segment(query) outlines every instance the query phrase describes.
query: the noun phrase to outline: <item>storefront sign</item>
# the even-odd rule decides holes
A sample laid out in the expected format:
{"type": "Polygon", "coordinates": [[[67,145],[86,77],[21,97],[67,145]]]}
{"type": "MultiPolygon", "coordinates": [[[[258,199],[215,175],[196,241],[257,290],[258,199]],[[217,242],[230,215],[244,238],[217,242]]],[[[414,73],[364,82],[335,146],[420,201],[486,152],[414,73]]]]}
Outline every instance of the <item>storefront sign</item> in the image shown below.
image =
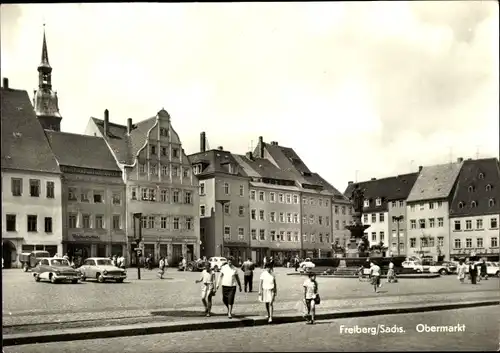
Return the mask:
{"type": "Polygon", "coordinates": [[[85,234],[81,234],[75,233],[77,234],[72,234],[73,238],[76,240],[100,240],[100,239],[99,235],[91,234],[93,235],[85,234]]]}

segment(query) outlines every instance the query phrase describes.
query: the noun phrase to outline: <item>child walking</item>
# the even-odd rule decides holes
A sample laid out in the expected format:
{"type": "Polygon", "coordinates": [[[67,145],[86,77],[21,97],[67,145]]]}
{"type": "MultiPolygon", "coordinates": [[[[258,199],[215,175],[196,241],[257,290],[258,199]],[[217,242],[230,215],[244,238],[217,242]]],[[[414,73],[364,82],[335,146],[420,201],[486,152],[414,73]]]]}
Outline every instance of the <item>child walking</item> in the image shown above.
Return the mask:
{"type": "Polygon", "coordinates": [[[315,320],[315,308],[318,295],[318,285],[316,281],[316,276],[313,272],[309,273],[309,278],[305,281],[303,285],[304,289],[304,299],[306,304],[307,310],[306,319],[308,324],[314,324],[315,320]]]}
{"type": "Polygon", "coordinates": [[[210,263],[206,263],[204,271],[203,269],[200,279],[195,281],[195,283],[202,283],[201,294],[202,302],[205,308],[205,313],[207,317],[211,316],[212,301],[212,297],[214,296],[216,291],[214,286],[215,280],[215,274],[211,268],[210,263]]]}

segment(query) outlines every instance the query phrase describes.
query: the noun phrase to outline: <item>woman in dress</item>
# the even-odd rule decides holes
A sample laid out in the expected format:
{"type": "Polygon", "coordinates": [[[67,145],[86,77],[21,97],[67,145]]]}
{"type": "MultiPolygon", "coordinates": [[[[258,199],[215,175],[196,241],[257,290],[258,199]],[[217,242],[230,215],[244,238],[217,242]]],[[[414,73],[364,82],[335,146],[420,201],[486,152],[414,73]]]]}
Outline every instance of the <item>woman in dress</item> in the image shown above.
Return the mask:
{"type": "Polygon", "coordinates": [[[466,269],[467,267],[462,259],[460,259],[459,262],[457,269],[458,278],[461,283],[464,283],[466,273],[466,269]]]}
{"type": "Polygon", "coordinates": [[[306,319],[308,324],[314,324],[315,318],[315,312],[316,298],[318,294],[318,285],[316,281],[316,275],[310,271],[309,278],[305,281],[303,285],[304,289],[304,299],[306,304],[307,310],[306,319]]]}
{"type": "Polygon", "coordinates": [[[220,274],[217,286],[217,290],[222,284],[222,292],[223,302],[227,308],[228,318],[232,319],[232,313],[236,291],[237,284],[241,293],[242,289],[241,283],[238,274],[237,269],[232,263],[234,259],[231,257],[227,259],[227,263],[220,268],[220,274]]]}
{"type": "Polygon", "coordinates": [[[269,263],[265,268],[260,277],[259,286],[259,300],[264,303],[265,303],[268,316],[268,322],[271,323],[273,314],[273,305],[275,297],[277,293],[277,289],[276,280],[275,276],[271,273],[272,269],[269,263]]]}

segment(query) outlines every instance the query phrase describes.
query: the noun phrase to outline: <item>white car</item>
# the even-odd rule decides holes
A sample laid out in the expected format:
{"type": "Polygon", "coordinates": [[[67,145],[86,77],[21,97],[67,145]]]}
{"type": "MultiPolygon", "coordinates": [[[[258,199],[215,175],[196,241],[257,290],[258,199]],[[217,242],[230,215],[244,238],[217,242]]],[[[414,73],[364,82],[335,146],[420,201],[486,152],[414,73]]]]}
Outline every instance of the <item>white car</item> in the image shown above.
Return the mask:
{"type": "Polygon", "coordinates": [[[299,264],[300,273],[301,272],[307,271],[313,268],[315,268],[315,264],[312,262],[310,258],[306,258],[305,261],[299,264]]]}
{"type": "Polygon", "coordinates": [[[211,269],[213,269],[215,271],[219,271],[222,266],[227,263],[227,259],[224,257],[212,257],[207,261],[210,263],[211,269]]]}
{"type": "Polygon", "coordinates": [[[415,261],[405,261],[402,263],[402,267],[405,268],[411,268],[415,270],[416,272],[423,273],[424,271],[424,267],[421,262],[415,261]]]}
{"type": "Polygon", "coordinates": [[[490,262],[486,262],[487,268],[487,275],[489,276],[493,276],[500,277],[500,270],[499,265],[498,263],[490,262]]]}

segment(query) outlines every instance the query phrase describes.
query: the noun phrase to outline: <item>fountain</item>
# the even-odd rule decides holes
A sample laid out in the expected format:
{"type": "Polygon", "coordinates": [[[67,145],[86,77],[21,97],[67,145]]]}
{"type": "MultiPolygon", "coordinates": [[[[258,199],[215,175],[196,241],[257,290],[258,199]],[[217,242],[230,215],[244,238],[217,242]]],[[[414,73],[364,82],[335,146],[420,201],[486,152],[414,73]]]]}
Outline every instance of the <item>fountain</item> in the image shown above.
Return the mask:
{"type": "Polygon", "coordinates": [[[351,199],[354,210],[352,223],[346,227],[351,233],[348,245],[346,249],[345,258],[352,258],[365,257],[369,247],[369,242],[367,236],[363,234],[365,230],[371,226],[367,225],[363,225],[362,222],[364,195],[364,193],[357,184],[353,191],[351,199]]]}

